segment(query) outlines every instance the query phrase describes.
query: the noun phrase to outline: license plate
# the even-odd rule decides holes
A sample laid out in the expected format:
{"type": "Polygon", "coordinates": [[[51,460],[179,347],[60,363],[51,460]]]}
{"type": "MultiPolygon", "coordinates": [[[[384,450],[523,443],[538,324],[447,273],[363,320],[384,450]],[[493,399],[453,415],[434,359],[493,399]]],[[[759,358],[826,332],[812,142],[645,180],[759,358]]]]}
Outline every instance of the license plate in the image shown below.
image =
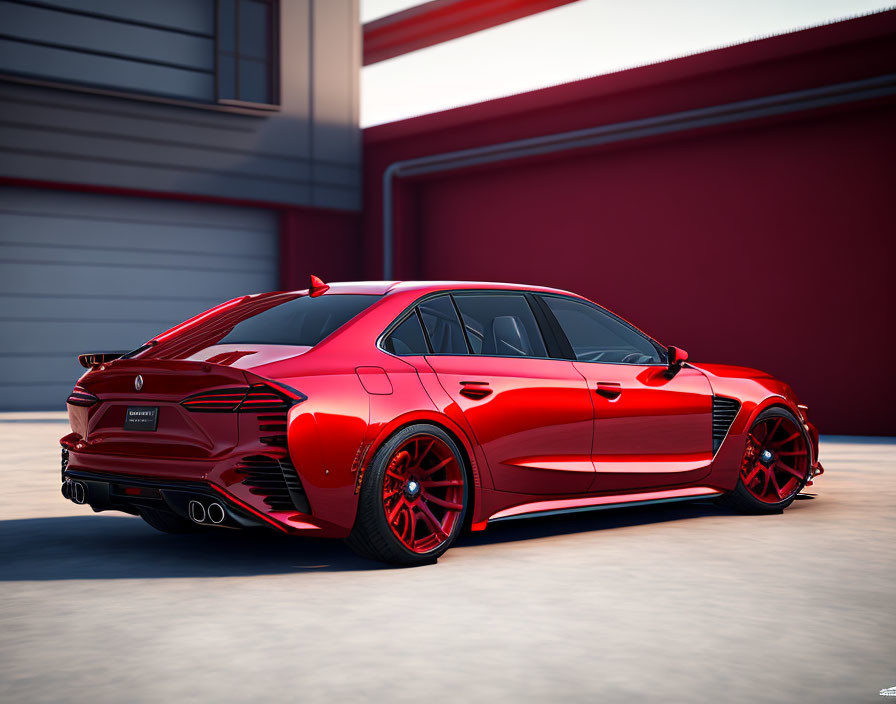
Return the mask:
{"type": "Polygon", "coordinates": [[[158,415],[158,407],[127,407],[124,425],[124,430],[154,431],[157,429],[158,415]]]}

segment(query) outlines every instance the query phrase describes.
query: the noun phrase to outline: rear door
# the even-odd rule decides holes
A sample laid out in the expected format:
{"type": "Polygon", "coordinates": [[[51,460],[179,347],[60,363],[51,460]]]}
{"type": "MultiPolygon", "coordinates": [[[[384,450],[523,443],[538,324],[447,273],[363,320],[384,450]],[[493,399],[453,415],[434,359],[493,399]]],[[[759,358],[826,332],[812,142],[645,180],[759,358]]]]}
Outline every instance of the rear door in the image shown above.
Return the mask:
{"type": "Polygon", "coordinates": [[[545,295],[540,298],[559,324],[571,347],[576,360],[573,365],[586,378],[595,406],[595,425],[593,457],[596,474],[592,490],[596,492],[626,490],[683,484],[698,480],[708,474],[712,456],[712,390],[706,377],[695,369],[684,367],[671,377],[661,351],[652,341],[628,324],[595,305],[571,297],[545,295]]]}
{"type": "Polygon", "coordinates": [[[593,406],[586,383],[569,360],[549,359],[547,344],[534,316],[529,297],[521,292],[473,291],[439,295],[421,302],[419,309],[433,354],[426,357],[444,389],[460,407],[485,454],[496,490],[540,495],[586,493],[593,481],[594,472],[591,457],[593,425],[593,406]]]}

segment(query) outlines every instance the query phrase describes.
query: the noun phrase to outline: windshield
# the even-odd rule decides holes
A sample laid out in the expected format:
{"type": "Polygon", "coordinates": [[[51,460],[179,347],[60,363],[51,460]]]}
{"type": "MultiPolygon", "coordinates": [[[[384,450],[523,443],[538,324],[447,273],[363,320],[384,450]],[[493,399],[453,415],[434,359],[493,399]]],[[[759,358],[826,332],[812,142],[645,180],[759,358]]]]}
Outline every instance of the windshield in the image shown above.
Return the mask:
{"type": "Polygon", "coordinates": [[[162,341],[142,353],[133,355],[143,358],[170,359],[185,359],[210,346],[234,344],[313,347],[379,299],[380,295],[346,294],[330,294],[318,297],[300,296],[296,294],[277,294],[245,303],[206,319],[175,337],[162,341]]]}

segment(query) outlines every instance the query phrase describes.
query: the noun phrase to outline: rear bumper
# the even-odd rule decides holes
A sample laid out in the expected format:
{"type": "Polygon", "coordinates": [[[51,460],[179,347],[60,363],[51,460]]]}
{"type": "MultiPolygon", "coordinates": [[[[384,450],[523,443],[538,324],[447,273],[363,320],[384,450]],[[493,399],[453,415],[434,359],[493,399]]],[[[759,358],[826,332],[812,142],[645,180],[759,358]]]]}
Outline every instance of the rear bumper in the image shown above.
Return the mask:
{"type": "Polygon", "coordinates": [[[125,475],[110,475],[67,469],[63,471],[63,495],[74,500],[71,487],[75,482],[83,486],[83,502],[91,507],[94,511],[115,510],[138,515],[142,507],[173,513],[189,521],[189,501],[199,501],[205,505],[216,501],[225,507],[225,519],[218,525],[231,528],[244,528],[259,527],[280,528],[279,524],[271,522],[216,491],[209,484],[185,481],[155,480],[125,475]]]}
{"type": "MultiPolygon", "coordinates": [[[[324,537],[346,537],[348,531],[306,512],[279,504],[277,511],[269,504],[271,492],[294,490],[294,483],[289,484],[281,474],[278,478],[283,487],[260,488],[252,483],[241,469],[244,458],[232,457],[216,461],[201,461],[128,458],[77,452],[63,447],[62,468],[63,495],[74,500],[71,490],[72,482],[81,482],[84,495],[84,503],[95,511],[116,510],[138,515],[141,508],[152,508],[173,513],[189,519],[189,502],[196,499],[206,505],[215,500],[225,508],[226,520],[217,525],[232,528],[264,527],[290,534],[324,537]]],[[[307,500],[302,508],[309,510],[307,500]]]]}

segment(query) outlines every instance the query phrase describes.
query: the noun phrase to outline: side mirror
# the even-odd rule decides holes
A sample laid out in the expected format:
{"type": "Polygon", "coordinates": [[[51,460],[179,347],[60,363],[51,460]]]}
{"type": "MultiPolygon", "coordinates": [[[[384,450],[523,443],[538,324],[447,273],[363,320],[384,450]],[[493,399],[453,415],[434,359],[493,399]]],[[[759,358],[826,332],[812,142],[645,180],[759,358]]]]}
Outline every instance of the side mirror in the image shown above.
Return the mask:
{"type": "Polygon", "coordinates": [[[678,347],[670,346],[667,351],[668,359],[668,375],[672,376],[677,373],[688,359],[688,353],[684,350],[678,347]]]}

